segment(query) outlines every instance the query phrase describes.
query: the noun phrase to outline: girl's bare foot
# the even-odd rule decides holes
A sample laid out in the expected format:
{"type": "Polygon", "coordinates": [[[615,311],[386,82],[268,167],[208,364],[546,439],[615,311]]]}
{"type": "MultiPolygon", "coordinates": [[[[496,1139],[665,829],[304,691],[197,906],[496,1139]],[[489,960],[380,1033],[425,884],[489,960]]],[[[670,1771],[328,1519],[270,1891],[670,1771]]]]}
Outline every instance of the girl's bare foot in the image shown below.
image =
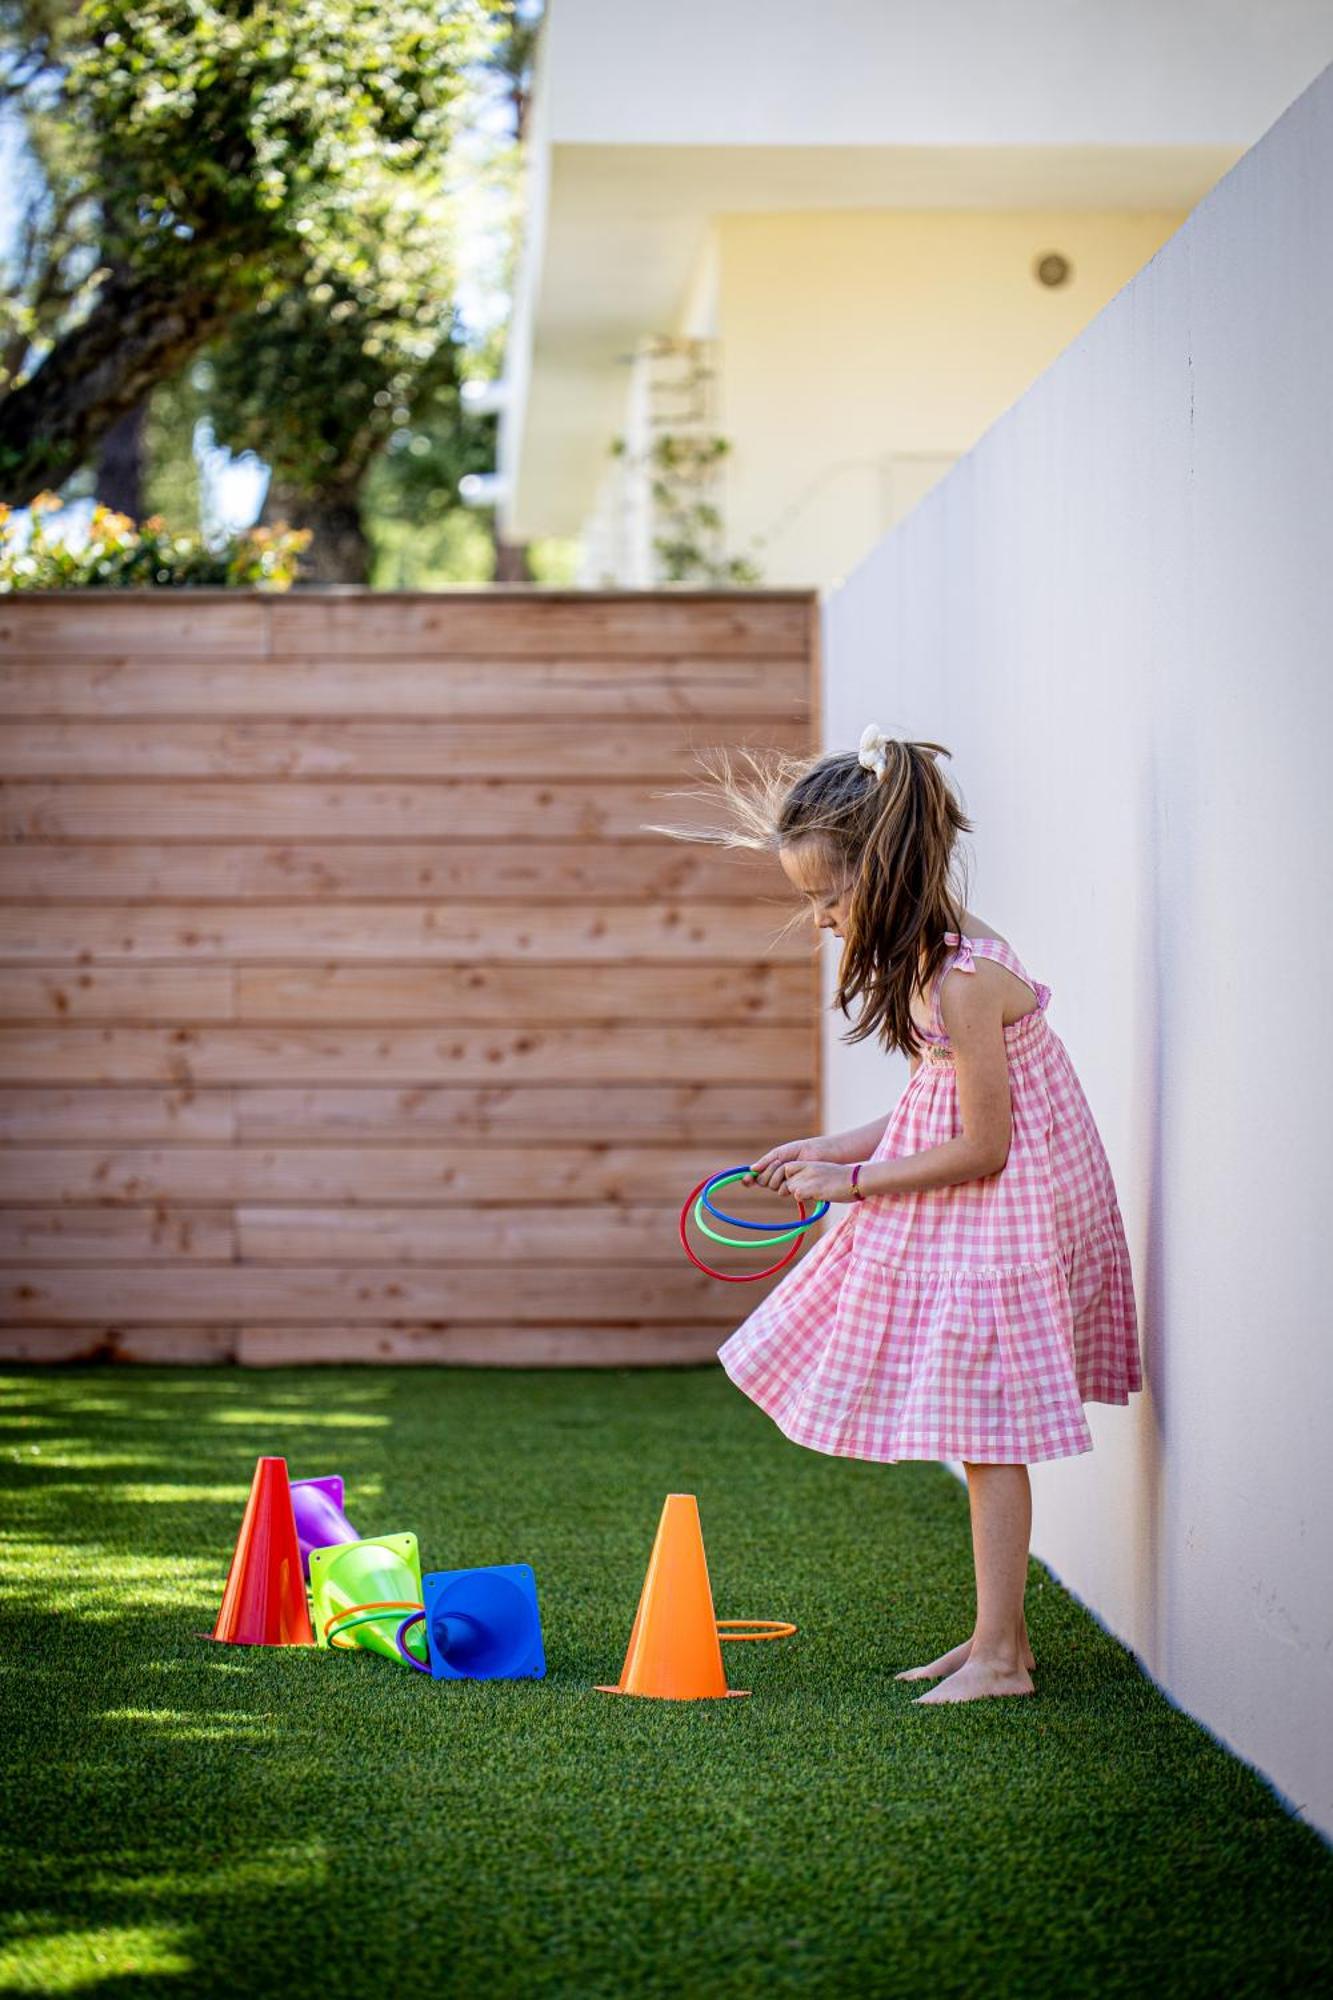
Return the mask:
{"type": "MultiPolygon", "coordinates": [[[[926,1665],[900,1671],[893,1677],[902,1680],[919,1680],[939,1678],[953,1674],[966,1662],[970,1654],[972,1642],[970,1638],[937,1659],[926,1665]]],[[[1020,1659],[1024,1668],[1031,1670],[1036,1664],[1024,1627],[1021,1639],[1020,1659]]]]}
{"type": "Polygon", "coordinates": [[[1014,1668],[1008,1668],[993,1661],[969,1660],[937,1686],[915,1700],[912,1705],[965,1701],[988,1696],[1024,1695],[1034,1693],[1034,1685],[1026,1668],[1021,1664],[1014,1668]]]}

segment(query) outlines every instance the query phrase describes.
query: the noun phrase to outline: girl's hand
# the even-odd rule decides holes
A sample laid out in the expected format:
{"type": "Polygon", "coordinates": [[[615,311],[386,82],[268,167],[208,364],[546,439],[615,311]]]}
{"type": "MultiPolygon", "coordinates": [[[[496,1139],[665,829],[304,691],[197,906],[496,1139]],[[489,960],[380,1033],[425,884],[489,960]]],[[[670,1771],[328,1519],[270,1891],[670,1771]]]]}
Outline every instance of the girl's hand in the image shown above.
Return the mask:
{"type": "Polygon", "coordinates": [[[832,1202],[850,1202],[853,1197],[850,1168],[844,1165],[816,1160],[801,1160],[788,1166],[780,1190],[805,1202],[826,1200],[832,1202]]]}
{"type": "Polygon", "coordinates": [[[750,1174],[742,1185],[757,1184],[781,1190],[788,1166],[807,1157],[813,1157],[819,1143],[817,1139],[803,1139],[778,1145],[770,1149],[751,1167],[750,1174]]]}

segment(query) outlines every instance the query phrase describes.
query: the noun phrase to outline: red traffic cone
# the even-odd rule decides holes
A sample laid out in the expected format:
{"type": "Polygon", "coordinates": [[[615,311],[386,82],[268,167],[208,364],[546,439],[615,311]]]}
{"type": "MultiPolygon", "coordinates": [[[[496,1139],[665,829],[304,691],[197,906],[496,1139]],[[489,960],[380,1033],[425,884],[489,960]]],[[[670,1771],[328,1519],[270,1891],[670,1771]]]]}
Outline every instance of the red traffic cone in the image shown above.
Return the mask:
{"type": "Polygon", "coordinates": [[[211,1638],[224,1643],[262,1645],[314,1645],[314,1636],[309,1616],[286,1461],[280,1457],[258,1458],[247,1504],[211,1638]]]}

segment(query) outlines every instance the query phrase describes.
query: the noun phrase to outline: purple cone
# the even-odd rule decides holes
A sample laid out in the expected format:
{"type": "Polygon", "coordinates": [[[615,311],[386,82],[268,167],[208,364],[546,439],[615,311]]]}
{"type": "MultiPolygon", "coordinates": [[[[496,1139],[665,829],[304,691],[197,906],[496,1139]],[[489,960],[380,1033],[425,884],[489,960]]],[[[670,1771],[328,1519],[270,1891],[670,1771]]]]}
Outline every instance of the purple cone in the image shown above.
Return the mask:
{"type": "Polygon", "coordinates": [[[289,1484],[304,1574],[309,1579],[309,1560],[312,1549],[348,1544],[362,1538],[343,1512],[344,1482],[339,1474],[293,1481],[289,1484]]]}

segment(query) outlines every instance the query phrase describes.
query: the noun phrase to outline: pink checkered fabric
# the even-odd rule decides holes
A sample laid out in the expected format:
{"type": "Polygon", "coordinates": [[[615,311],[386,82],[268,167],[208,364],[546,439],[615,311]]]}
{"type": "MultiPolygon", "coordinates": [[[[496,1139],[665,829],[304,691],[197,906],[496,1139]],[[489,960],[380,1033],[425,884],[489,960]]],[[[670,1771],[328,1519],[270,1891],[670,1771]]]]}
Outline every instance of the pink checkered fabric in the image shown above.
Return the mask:
{"type": "Polygon", "coordinates": [[[1067,1049],[1046,1018],[1051,988],[1030,979],[1007,943],[949,933],[945,941],[956,946],[934,982],[928,1049],[894,1109],[874,1159],[898,1158],[944,1144],[961,1130],[954,1059],[940,1013],[939,990],[949,971],[972,972],[974,954],[996,958],[1034,988],[1036,1006],[1006,1029],[1013,1137],[1004,1169],[989,1177],[904,1195],[867,1197],[813,1247],[723,1344],[718,1355],[728,1375],[793,1441],[824,1453],[881,1461],[948,1458],[987,1463],[1034,1462],[1091,1450],[1084,1400],[1124,1404],[1142,1384],[1135,1300],[1126,1238],[1109,1162],[1067,1049]]]}

